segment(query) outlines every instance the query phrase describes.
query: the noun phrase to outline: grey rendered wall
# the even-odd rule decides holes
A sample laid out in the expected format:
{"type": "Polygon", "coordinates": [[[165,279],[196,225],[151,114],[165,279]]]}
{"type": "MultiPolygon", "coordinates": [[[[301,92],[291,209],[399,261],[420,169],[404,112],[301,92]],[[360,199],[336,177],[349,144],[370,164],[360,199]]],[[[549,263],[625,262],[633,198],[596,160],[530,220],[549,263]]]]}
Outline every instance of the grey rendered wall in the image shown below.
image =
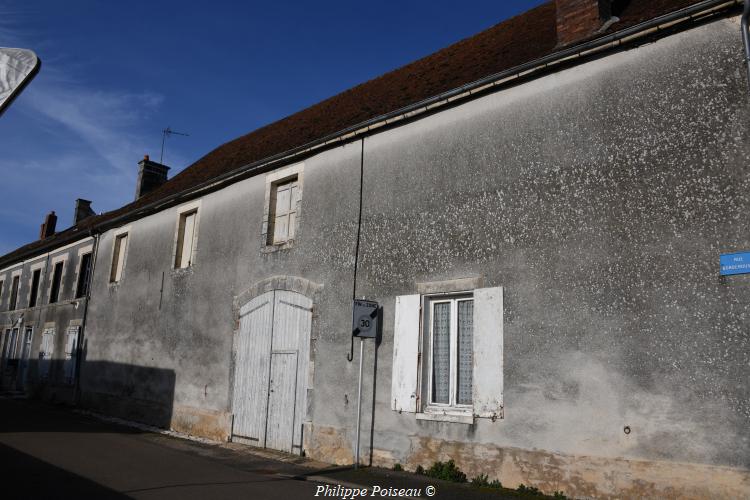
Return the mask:
{"type": "MultiPolygon", "coordinates": [[[[650,475],[655,463],[687,463],[748,469],[750,452],[746,430],[749,422],[747,308],[750,291],[747,277],[719,278],[718,254],[750,247],[742,215],[748,210],[748,102],[737,19],[724,20],[508,89],[365,139],[363,220],[357,295],[380,301],[385,310],[384,338],[375,363],[372,344],[366,348],[363,418],[364,451],[378,463],[428,464],[437,459],[456,458],[466,470],[550,487],[530,474],[554,469],[559,484],[578,494],[602,494],[594,483],[576,491],[582,480],[561,464],[566,456],[590,457],[590,469],[609,476],[611,491],[619,492],[615,475],[662,483],[670,477],[710,477],[716,470],[664,469],[650,475]],[[474,425],[422,421],[390,410],[393,310],[396,295],[417,293],[417,283],[481,276],[485,285],[505,287],[505,418],[494,423],[482,419],[474,425]],[[607,459],[647,463],[636,472],[607,459]],[[534,457],[521,456],[522,450],[537,450],[534,457]]],[[[201,198],[196,263],[187,271],[171,270],[177,207],[132,223],[126,267],[119,285],[109,285],[113,231],[103,234],[97,260],[87,328],[87,358],[81,388],[92,405],[124,411],[135,403],[143,419],[225,439],[230,411],[235,301],[272,276],[300,277],[323,287],[315,297],[313,328],[313,392],[305,447],[312,456],[341,463],[351,462],[356,410],[357,358],[348,364],[353,264],[358,211],[360,142],[305,159],[301,225],[293,248],[272,253],[261,252],[265,175],[257,176],[201,198]]],[[[739,478],[726,471],[725,484],[739,478]]]]}
{"type": "MultiPolygon", "coordinates": [[[[750,284],[747,276],[719,277],[718,254],[749,249],[750,238],[744,216],[750,208],[748,83],[744,71],[738,19],[724,20],[518,86],[367,139],[365,146],[365,195],[358,293],[385,304],[385,339],[378,353],[373,446],[381,461],[429,465],[432,459],[448,457],[433,438],[458,443],[450,449],[459,458],[463,453],[460,443],[580,455],[716,464],[745,468],[750,467],[748,311],[750,284]],[[389,406],[394,296],[417,293],[416,283],[483,275],[485,286],[505,287],[505,418],[494,423],[483,419],[474,425],[416,421],[413,414],[394,414],[389,406]]],[[[488,455],[476,447],[470,468],[481,471],[488,455]]],[[[335,420],[333,404],[315,417],[335,420]]],[[[372,405],[365,403],[365,427],[370,428],[372,405]]],[[[366,366],[373,366],[372,349],[369,345],[366,366]]],[[[364,386],[373,386],[371,368],[364,386]]],[[[316,381],[321,385],[334,385],[333,379],[316,381]]],[[[496,476],[500,468],[483,468],[496,476]]]]}
{"type": "MultiPolygon", "coordinates": [[[[323,287],[316,295],[313,340],[313,351],[319,338],[323,340],[346,333],[339,331],[350,313],[351,281],[357,218],[358,182],[360,143],[328,151],[304,162],[304,183],[300,225],[293,248],[268,253],[263,251],[262,232],[266,175],[255,176],[200,199],[196,258],[188,270],[173,270],[173,249],[179,206],[130,223],[127,258],[121,281],[116,286],[108,283],[115,229],[102,235],[97,261],[87,328],[87,360],[82,379],[82,392],[90,405],[122,413],[129,411],[122,401],[128,400],[140,408],[129,416],[226,440],[229,425],[235,302],[262,281],[274,276],[300,277],[323,287]]],[[[313,405],[316,397],[313,393],[308,405],[313,405]]]]}

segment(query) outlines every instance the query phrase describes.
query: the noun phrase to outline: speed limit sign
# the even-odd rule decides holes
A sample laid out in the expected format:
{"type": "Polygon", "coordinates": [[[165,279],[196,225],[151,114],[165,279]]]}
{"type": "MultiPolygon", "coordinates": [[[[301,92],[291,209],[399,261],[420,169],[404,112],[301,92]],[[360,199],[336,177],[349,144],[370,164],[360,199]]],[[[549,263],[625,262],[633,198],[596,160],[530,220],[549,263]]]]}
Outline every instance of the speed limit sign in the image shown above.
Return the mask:
{"type": "Polygon", "coordinates": [[[362,300],[354,300],[353,307],[353,316],[352,335],[356,337],[367,338],[376,338],[378,330],[378,302],[362,300]]]}

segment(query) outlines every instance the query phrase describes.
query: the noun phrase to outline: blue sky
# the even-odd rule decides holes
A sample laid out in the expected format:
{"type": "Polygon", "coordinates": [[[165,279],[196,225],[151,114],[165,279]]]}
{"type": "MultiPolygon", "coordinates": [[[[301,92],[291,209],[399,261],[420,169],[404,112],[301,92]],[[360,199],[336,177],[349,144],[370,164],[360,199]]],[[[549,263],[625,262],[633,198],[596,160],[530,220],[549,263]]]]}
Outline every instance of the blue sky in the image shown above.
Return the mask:
{"type": "Polygon", "coordinates": [[[14,1],[0,0],[0,46],[30,48],[43,60],[41,72],[0,119],[0,181],[4,198],[0,204],[0,256],[36,238],[45,213],[54,209],[58,215],[58,231],[71,225],[75,198],[91,199],[96,212],[109,211],[133,200],[138,161],[146,154],[159,161],[161,130],[168,126],[191,136],[168,138],[164,160],[173,175],[221,144],[480,31],[543,2],[539,0],[397,1],[366,2],[340,1],[213,2],[14,1]]]}

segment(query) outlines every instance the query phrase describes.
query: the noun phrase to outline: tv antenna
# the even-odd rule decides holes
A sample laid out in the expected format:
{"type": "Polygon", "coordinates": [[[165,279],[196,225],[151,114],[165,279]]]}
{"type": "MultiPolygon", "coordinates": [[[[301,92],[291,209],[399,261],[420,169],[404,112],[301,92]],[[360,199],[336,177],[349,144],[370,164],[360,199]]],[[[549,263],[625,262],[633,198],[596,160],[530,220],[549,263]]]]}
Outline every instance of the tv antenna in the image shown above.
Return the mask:
{"type": "Polygon", "coordinates": [[[173,131],[169,126],[163,130],[163,136],[161,149],[160,162],[158,162],[163,164],[163,158],[166,139],[167,137],[173,135],[188,136],[190,134],[173,131]]]}

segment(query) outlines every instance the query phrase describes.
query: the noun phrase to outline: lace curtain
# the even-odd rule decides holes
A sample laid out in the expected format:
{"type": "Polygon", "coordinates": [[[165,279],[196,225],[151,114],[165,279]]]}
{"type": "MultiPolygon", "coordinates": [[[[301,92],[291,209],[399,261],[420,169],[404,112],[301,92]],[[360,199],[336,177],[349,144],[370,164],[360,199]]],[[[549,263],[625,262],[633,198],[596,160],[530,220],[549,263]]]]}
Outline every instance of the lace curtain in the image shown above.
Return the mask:
{"type": "Polygon", "coordinates": [[[473,301],[462,301],[458,303],[458,352],[457,395],[457,404],[471,404],[472,400],[472,373],[473,331],[473,301]]]}
{"type": "Polygon", "coordinates": [[[432,389],[433,395],[432,402],[436,403],[449,404],[450,392],[450,315],[451,303],[438,303],[434,305],[433,314],[433,350],[432,348],[433,380],[432,389]]]}

